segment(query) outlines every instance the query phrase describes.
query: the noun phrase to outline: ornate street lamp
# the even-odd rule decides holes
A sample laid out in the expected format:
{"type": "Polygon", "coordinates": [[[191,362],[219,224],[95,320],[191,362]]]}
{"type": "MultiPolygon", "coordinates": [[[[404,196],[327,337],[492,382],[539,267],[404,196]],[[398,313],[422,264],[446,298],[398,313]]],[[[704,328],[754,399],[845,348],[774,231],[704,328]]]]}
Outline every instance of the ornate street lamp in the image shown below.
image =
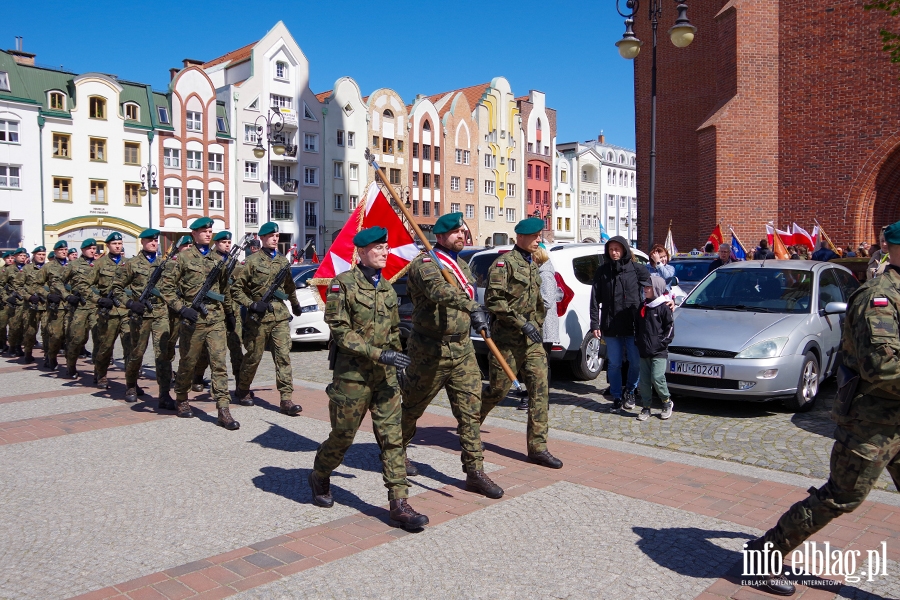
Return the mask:
{"type": "Polygon", "coordinates": [[[139,189],[139,193],[141,197],[145,197],[147,195],[148,191],[147,183],[149,182],[149,193],[152,195],[156,195],[159,190],[157,183],[157,168],[152,164],[145,167],[141,166],[140,173],[141,186],[139,189]]]}
{"type": "MultiPolygon", "coordinates": [[[[266,115],[260,115],[255,122],[257,134],[257,144],[253,151],[254,156],[258,159],[265,157],[267,152],[266,148],[270,148],[274,154],[280,156],[285,153],[286,147],[282,133],[284,126],[284,119],[279,111],[274,111],[270,109],[266,115]],[[262,144],[264,136],[267,143],[265,148],[262,144]]],[[[267,165],[267,179],[265,213],[265,221],[269,221],[269,216],[271,200],[271,157],[267,165]]]]}

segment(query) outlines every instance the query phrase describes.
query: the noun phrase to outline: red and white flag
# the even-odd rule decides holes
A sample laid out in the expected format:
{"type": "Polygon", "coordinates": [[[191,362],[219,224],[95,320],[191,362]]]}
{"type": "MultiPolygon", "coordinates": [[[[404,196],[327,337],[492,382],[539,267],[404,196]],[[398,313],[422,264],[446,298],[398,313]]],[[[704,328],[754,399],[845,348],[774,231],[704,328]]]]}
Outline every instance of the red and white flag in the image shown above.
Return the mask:
{"type": "Polygon", "coordinates": [[[793,230],[793,245],[804,245],[811,250],[813,250],[815,246],[815,242],[812,235],[795,223],[792,224],[793,230]]]}
{"type": "MultiPolygon", "coordinates": [[[[434,253],[441,262],[456,278],[460,285],[466,292],[470,299],[474,299],[475,295],[475,291],[474,287],[464,274],[455,260],[450,256],[434,247],[434,253]]],[[[426,256],[425,260],[430,260],[426,256]]]]}
{"type": "Polygon", "coordinates": [[[388,242],[390,250],[386,266],[382,271],[382,276],[391,280],[403,272],[409,264],[420,252],[406,228],[379,187],[373,181],[367,189],[364,201],[359,203],[332,244],[313,277],[310,281],[317,286],[322,299],[327,297],[327,286],[335,276],[351,269],[355,265],[357,257],[353,239],[360,230],[375,226],[381,226],[388,230],[388,242]]]}

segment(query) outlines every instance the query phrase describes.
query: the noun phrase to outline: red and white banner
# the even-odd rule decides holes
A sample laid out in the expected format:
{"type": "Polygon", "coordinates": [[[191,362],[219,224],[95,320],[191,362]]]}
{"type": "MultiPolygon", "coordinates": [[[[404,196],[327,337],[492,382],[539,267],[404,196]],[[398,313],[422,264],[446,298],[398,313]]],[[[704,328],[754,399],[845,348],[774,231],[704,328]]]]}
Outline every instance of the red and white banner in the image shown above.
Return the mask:
{"type": "Polygon", "coordinates": [[[815,241],[809,233],[795,223],[792,224],[793,230],[793,245],[803,245],[812,250],[815,248],[815,241]]]}
{"type": "Polygon", "coordinates": [[[445,267],[454,275],[461,286],[466,292],[470,299],[474,299],[475,295],[475,290],[474,288],[460,268],[458,264],[453,258],[436,248],[434,248],[434,253],[445,267]]]}

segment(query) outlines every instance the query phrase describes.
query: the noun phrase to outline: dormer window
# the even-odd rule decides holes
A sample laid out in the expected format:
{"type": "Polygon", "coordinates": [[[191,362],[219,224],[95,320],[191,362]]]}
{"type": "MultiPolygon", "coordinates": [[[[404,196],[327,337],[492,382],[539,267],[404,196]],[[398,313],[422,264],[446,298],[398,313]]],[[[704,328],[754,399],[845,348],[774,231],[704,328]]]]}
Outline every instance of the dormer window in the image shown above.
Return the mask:
{"type": "Polygon", "coordinates": [[[8,92],[11,91],[9,79],[8,72],[0,71],[0,91],[4,91],[8,92]]]}
{"type": "Polygon", "coordinates": [[[170,124],[169,114],[166,107],[159,106],[157,107],[158,111],[158,119],[161,124],[170,124]]]}
{"type": "Polygon", "coordinates": [[[106,120],[106,100],[101,97],[93,96],[89,98],[89,114],[90,118],[106,120]]]}
{"type": "Polygon", "coordinates": [[[217,117],[216,120],[217,127],[217,131],[221,133],[227,133],[227,129],[225,119],[224,117],[217,117]]]}
{"type": "Polygon", "coordinates": [[[284,80],[288,80],[288,66],[286,62],[281,61],[277,61],[275,66],[276,78],[284,80]]]}
{"type": "Polygon", "coordinates": [[[307,120],[315,121],[317,120],[310,109],[308,105],[304,102],[303,105],[304,113],[303,118],[307,120]]]}
{"type": "Polygon", "coordinates": [[[51,91],[49,94],[49,107],[54,110],[66,110],[65,94],[61,92],[55,91],[51,91]]]}
{"type": "Polygon", "coordinates": [[[139,116],[139,105],[135,103],[126,103],[124,106],[124,111],[126,120],[138,121],[140,117],[139,116]]]}

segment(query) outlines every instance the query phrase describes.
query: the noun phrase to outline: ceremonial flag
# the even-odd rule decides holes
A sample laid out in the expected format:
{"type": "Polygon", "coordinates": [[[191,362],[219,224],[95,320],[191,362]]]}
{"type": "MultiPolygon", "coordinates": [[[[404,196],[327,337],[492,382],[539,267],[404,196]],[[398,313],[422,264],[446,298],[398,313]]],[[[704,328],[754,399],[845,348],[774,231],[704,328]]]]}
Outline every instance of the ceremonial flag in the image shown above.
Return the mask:
{"type": "Polygon", "coordinates": [[[785,246],[792,245],[794,244],[794,237],[790,230],[786,231],[775,228],[775,230],[780,238],[782,242],[785,246]]]}
{"type": "Polygon", "coordinates": [[[312,262],[313,264],[317,264],[321,263],[319,258],[314,244],[311,246],[313,251],[312,262]]]}
{"type": "Polygon", "coordinates": [[[772,248],[774,244],[774,232],[775,230],[770,221],[770,223],[766,225],[766,234],[768,243],[770,248],[772,248]]]}
{"type": "Polygon", "coordinates": [[[671,230],[671,223],[670,225],[664,245],[670,256],[670,257],[675,255],[678,251],[676,246],[675,246],[671,230]]]}
{"type": "Polygon", "coordinates": [[[782,240],[779,230],[776,227],[774,234],[773,246],[772,250],[777,260],[785,260],[790,259],[790,255],[787,250],[786,246],[782,240]]]}
{"type": "Polygon", "coordinates": [[[373,182],[367,189],[364,202],[360,202],[332,244],[310,283],[317,286],[322,299],[327,297],[327,286],[336,275],[349,270],[355,265],[357,257],[353,239],[361,229],[378,226],[388,229],[388,242],[391,251],[381,275],[391,281],[402,275],[409,264],[420,252],[413,239],[379,187],[373,182]]]}
{"type": "Polygon", "coordinates": [[[793,222],[793,241],[794,245],[803,245],[812,250],[815,248],[815,242],[812,236],[805,230],[793,222]]]}
{"type": "Polygon", "coordinates": [[[724,237],[719,224],[718,223],[708,238],[708,242],[713,243],[714,247],[714,251],[717,251],[719,246],[724,243],[724,237]]]}
{"type": "Polygon", "coordinates": [[[605,229],[601,222],[599,223],[600,229],[600,241],[603,242],[609,241],[610,237],[608,233],[605,229]]]}
{"type": "Polygon", "coordinates": [[[819,229],[818,225],[815,225],[813,229],[812,238],[814,248],[815,247],[818,241],[819,229]]]}
{"type": "Polygon", "coordinates": [[[731,236],[732,234],[731,247],[732,260],[747,260],[747,254],[745,249],[741,243],[739,239],[732,228],[730,228],[731,236]]]}

